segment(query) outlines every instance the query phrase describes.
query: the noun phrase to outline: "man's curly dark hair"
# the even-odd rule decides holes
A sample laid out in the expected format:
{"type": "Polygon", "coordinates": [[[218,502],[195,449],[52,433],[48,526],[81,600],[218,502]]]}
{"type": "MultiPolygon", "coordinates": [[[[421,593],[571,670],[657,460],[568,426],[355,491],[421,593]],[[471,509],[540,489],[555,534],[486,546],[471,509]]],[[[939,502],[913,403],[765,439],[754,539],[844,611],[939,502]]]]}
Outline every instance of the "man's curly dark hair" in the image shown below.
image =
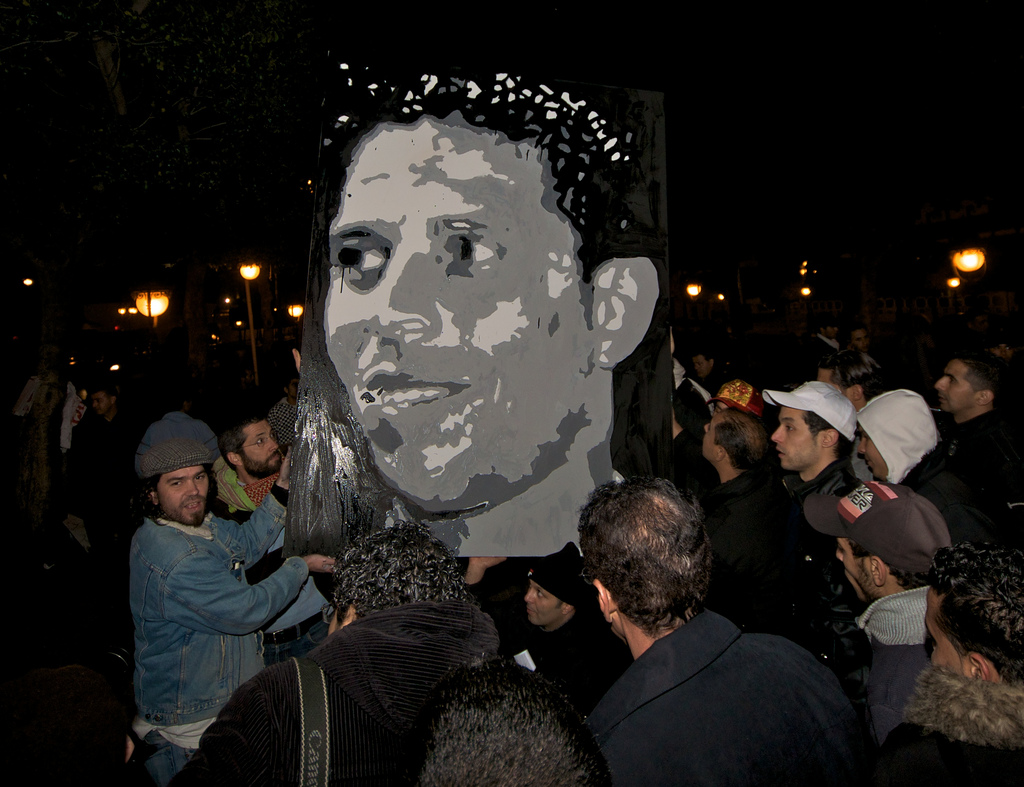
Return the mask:
{"type": "Polygon", "coordinates": [[[466,589],[462,569],[450,550],[422,524],[400,522],[366,538],[358,545],[350,548],[337,558],[334,573],[334,605],[341,619],[350,606],[355,608],[357,617],[415,602],[462,601],[475,604],[474,596],[466,589]]]}
{"type": "Polygon", "coordinates": [[[1003,681],[1016,684],[1024,683],[1024,551],[994,544],[964,542],[940,549],[935,555],[929,575],[929,584],[941,598],[935,621],[961,656],[974,652],[986,657],[993,663],[1003,681]]]}
{"type": "Polygon", "coordinates": [[[425,787],[460,784],[576,785],[580,787],[604,787],[612,785],[610,772],[600,749],[577,711],[549,680],[508,660],[495,659],[454,668],[439,681],[424,705],[410,739],[414,742],[409,760],[412,771],[410,782],[425,787]]]}
{"type": "Polygon", "coordinates": [[[699,505],[683,498],[671,482],[659,478],[640,477],[618,482],[611,482],[596,488],[580,512],[579,530],[585,576],[591,580],[599,580],[610,593],[622,614],[649,636],[657,638],[677,628],[702,610],[710,581],[711,547],[704,525],[704,517],[699,505]]]}

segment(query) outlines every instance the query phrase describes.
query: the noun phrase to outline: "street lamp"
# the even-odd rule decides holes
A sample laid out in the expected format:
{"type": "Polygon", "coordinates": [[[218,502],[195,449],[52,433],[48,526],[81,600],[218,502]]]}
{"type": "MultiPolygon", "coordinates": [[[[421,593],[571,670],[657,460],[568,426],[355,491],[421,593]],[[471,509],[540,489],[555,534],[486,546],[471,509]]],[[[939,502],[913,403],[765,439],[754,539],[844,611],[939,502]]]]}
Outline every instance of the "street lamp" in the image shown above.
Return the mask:
{"type": "Polygon", "coordinates": [[[701,293],[702,289],[700,284],[693,283],[686,286],[686,290],[687,294],[695,298],[701,293]]]}
{"type": "Polygon", "coordinates": [[[153,318],[153,324],[156,328],[158,316],[166,312],[169,305],[169,294],[164,291],[138,291],[133,294],[137,310],[145,316],[153,318]]]}
{"type": "Polygon", "coordinates": [[[245,281],[245,288],[248,313],[252,358],[254,367],[254,381],[256,386],[259,386],[258,366],[257,361],[255,336],[253,314],[251,302],[250,281],[254,280],[260,275],[260,265],[253,263],[241,265],[239,269],[240,274],[245,281]]]}
{"type": "Polygon", "coordinates": [[[948,287],[952,288],[956,288],[960,286],[961,280],[957,277],[952,277],[947,280],[948,287]]]}
{"type": "Polygon", "coordinates": [[[802,296],[807,297],[811,295],[811,289],[808,287],[805,287],[801,288],[800,293],[802,296]]]}
{"type": "Polygon", "coordinates": [[[287,308],[287,313],[293,318],[297,319],[303,314],[304,308],[302,305],[294,304],[296,305],[289,305],[287,308]]]}
{"type": "Polygon", "coordinates": [[[967,273],[978,271],[984,266],[986,261],[984,251],[979,248],[973,248],[953,253],[952,259],[953,265],[956,270],[967,273]]]}

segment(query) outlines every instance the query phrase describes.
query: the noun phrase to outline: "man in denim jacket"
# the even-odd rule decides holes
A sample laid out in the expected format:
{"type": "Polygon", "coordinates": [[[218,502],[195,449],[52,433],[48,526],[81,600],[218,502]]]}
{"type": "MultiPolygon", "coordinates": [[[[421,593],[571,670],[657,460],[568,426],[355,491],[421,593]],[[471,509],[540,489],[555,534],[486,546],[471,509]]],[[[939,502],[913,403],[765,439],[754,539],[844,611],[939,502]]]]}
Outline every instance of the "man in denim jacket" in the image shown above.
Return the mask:
{"type": "Polygon", "coordinates": [[[279,479],[260,507],[244,525],[214,517],[206,511],[212,483],[209,473],[211,454],[201,442],[176,437],[154,446],[141,460],[143,484],[137,501],[144,519],[132,542],[130,561],[131,608],[135,627],[135,697],[138,713],[133,726],[140,737],[157,748],[145,764],[157,785],[167,784],[199,744],[198,740],[236,688],[263,668],[262,643],[256,632],[295,598],[310,570],[330,570],[333,561],[320,555],[288,558],[279,570],[257,585],[247,585],[243,568],[259,559],[283,528],[288,485],[288,463],[285,459],[279,479]]]}

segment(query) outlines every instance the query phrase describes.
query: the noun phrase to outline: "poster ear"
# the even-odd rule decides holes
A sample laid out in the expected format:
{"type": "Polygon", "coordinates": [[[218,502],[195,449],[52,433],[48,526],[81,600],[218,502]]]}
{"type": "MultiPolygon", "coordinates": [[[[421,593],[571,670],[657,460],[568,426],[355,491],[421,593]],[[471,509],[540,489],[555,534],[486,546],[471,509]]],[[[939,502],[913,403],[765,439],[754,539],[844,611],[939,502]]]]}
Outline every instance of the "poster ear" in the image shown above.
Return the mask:
{"type": "Polygon", "coordinates": [[[659,292],[658,273],[654,264],[649,258],[636,257],[632,258],[615,258],[604,262],[596,268],[592,278],[594,290],[592,321],[595,336],[598,363],[608,370],[630,355],[643,339],[649,327],[659,292]]]}

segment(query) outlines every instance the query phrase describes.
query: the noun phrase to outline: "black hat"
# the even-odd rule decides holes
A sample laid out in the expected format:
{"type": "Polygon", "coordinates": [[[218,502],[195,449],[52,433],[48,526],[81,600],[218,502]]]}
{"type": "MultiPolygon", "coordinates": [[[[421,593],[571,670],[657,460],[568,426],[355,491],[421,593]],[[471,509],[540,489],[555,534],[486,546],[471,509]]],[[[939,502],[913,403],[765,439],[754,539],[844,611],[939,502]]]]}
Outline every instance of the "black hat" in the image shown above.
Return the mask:
{"type": "Polygon", "coordinates": [[[550,594],[564,602],[577,607],[584,602],[594,593],[582,577],[582,557],[575,543],[569,542],[559,552],[537,559],[528,572],[528,577],[550,594]]]}

